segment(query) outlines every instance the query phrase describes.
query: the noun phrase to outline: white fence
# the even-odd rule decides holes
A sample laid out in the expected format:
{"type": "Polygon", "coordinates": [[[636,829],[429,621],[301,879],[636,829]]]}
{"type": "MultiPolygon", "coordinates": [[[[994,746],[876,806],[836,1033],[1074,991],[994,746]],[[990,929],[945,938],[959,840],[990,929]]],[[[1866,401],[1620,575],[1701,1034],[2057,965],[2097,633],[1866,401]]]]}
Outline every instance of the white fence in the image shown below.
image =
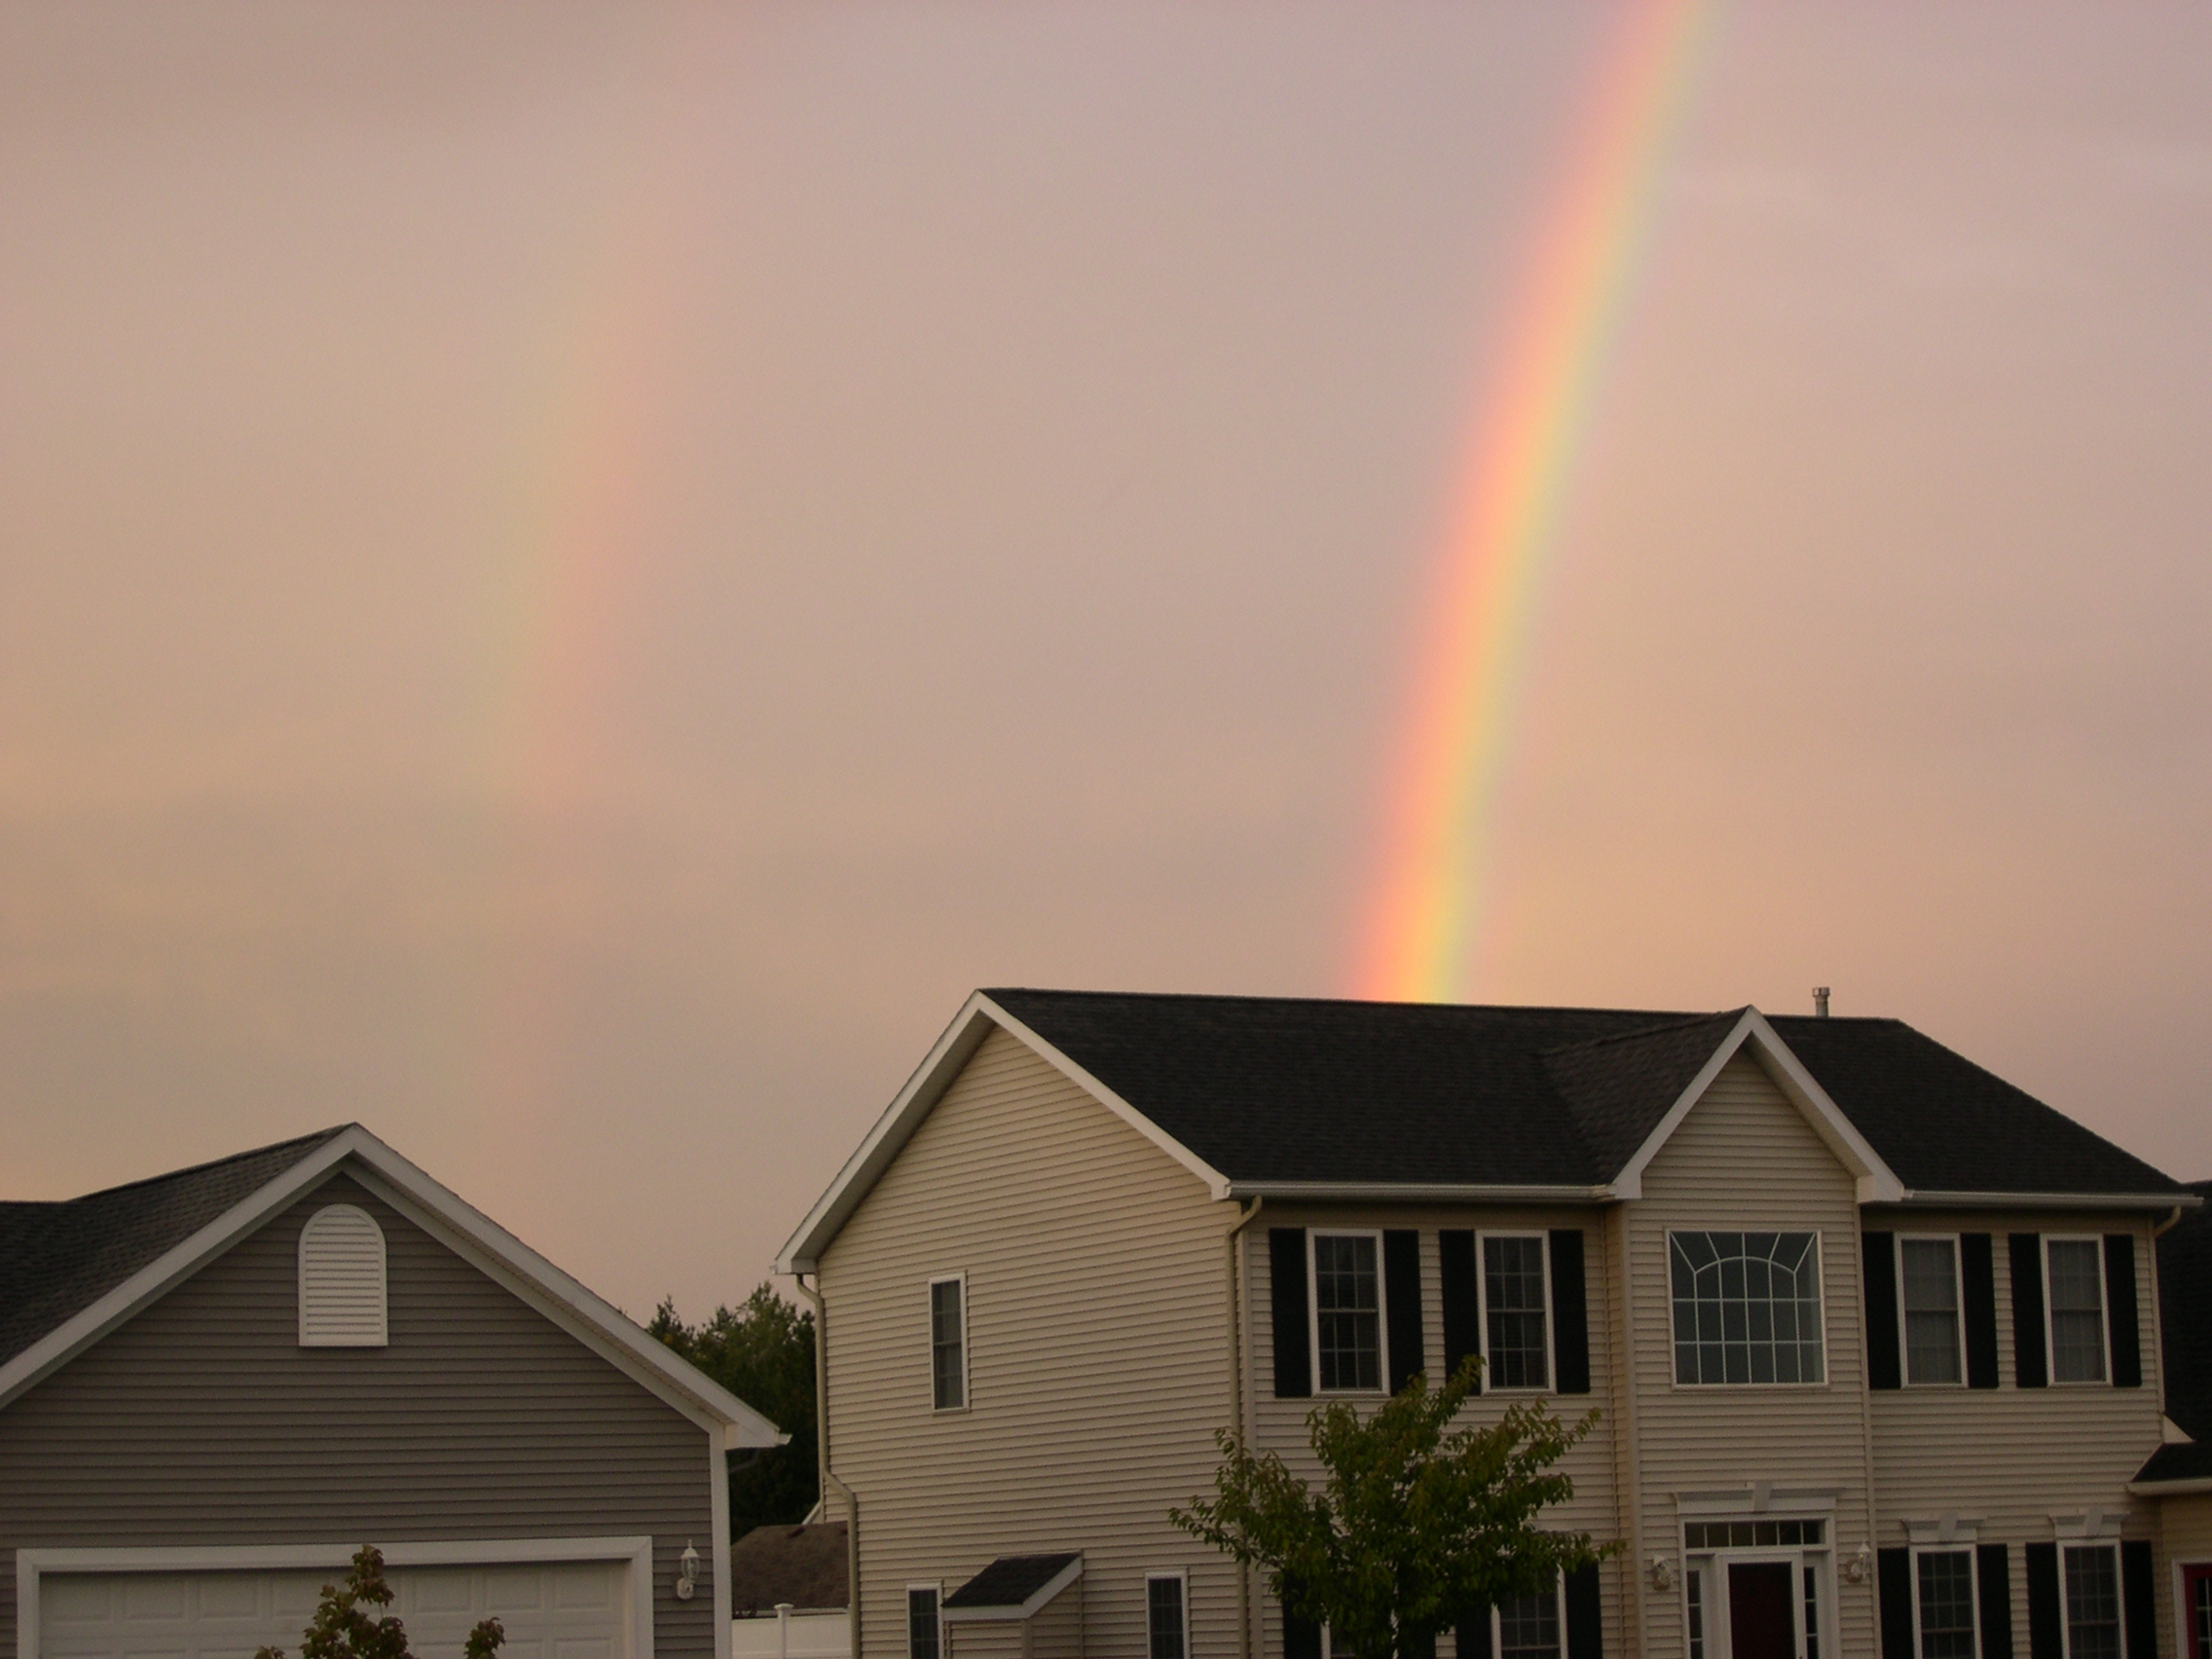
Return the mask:
{"type": "Polygon", "coordinates": [[[783,1604],[773,1613],[732,1620],[732,1648],[735,1659],[850,1659],[850,1622],[847,1610],[796,1610],[783,1604]]]}

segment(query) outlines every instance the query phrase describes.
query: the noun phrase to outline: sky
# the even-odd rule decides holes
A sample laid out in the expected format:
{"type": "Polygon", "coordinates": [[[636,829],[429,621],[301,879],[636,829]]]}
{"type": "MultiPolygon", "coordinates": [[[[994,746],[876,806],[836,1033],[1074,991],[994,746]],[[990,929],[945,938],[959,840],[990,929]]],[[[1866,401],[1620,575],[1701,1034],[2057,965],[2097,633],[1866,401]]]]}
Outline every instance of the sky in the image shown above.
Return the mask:
{"type": "MultiPolygon", "coordinates": [[[[127,5],[31,0],[0,10],[0,1124],[7,1198],[61,1198],[354,1119],[632,1314],[739,1301],[973,987],[994,985],[1348,995],[1382,885],[1420,654],[1466,467],[1514,349],[1518,293],[1609,54],[1646,7],[1526,5],[127,5]]],[[[1462,985],[1474,1000],[1803,1013],[1831,984],[1836,1014],[1900,1016],[2181,1178],[2212,1177],[2212,14],[2201,5],[1704,5],[1608,345],[1597,360],[1496,719],[1496,782],[1465,872],[1481,903],[1462,985]]]]}

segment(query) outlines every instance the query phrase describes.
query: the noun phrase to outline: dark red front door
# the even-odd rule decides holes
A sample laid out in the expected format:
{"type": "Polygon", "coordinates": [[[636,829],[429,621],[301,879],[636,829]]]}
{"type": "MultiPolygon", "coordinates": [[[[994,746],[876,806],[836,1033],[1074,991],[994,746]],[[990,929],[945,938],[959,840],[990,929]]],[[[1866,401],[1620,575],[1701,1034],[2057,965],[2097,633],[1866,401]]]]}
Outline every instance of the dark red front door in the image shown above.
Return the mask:
{"type": "Polygon", "coordinates": [[[1788,1563],[1733,1563],[1728,1567],[1731,1659],[1796,1659],[1792,1598],[1793,1568],[1788,1563]]]}
{"type": "Polygon", "coordinates": [[[2189,1622],[2186,1645],[2187,1659],[2212,1659],[2212,1566],[2194,1565],[2184,1567],[2185,1605],[2189,1622]]]}

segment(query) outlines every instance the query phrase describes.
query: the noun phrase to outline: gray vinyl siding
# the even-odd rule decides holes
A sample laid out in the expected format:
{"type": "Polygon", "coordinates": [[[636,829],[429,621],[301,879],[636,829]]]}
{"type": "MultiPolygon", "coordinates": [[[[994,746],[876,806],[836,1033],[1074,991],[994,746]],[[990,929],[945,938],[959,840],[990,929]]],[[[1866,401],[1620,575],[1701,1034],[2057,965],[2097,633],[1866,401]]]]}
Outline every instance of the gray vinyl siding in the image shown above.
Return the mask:
{"type": "Polygon", "coordinates": [[[1194,1648],[1215,1655],[1235,1650],[1236,1581],[1228,1562],[1168,1525],[1166,1510],[1207,1490],[1218,1456],[1210,1437],[1231,1420],[1228,1257],[1224,1235],[1238,1211],[1209,1198],[1202,1183],[1015,1039],[995,1031],[980,1047],[827,1251],[821,1267],[833,1471],[858,1493],[864,1651],[872,1659],[904,1653],[904,1586],[941,1580],[948,1593],[999,1555],[1082,1550],[1087,1651],[1133,1659],[1145,1652],[1145,1571],[1188,1569],[1194,1648]],[[932,1410],[927,1281],[959,1272],[967,1275],[970,1402],[963,1412],[932,1410]]]}
{"type": "MultiPolygon", "coordinates": [[[[1725,1066],[1644,1171],[1641,1199],[1624,1206],[1629,1256],[1628,1292],[1642,1505],[1631,1560],[1680,1559],[1676,1493],[1771,1481],[1780,1485],[1837,1488],[1833,1539],[1839,1561],[1870,1537],[1866,1403],[1861,1320],[1859,1218],[1855,1179],[1755,1061],[1740,1053],[1725,1066]],[[1825,1382],[1816,1385],[1677,1386],[1674,1378],[1667,1246],[1670,1228],[1819,1231],[1822,1240],[1825,1382]]],[[[1660,1594],[1641,1577],[1642,1650],[1648,1659],[1679,1659],[1685,1647],[1680,1590],[1660,1594]]],[[[1876,1646],[1873,1586],[1834,1583],[1842,1653],[1867,1654],[1876,1646]]]]}
{"type": "Polygon", "coordinates": [[[0,1659],[15,1659],[17,1547],[155,1546],[644,1534],[654,1536],[655,1649],[663,1659],[705,1659],[714,1652],[713,1598],[707,1581],[689,1603],[673,1597],[678,1556],[693,1539],[714,1572],[709,1434],[342,1173],[291,1206],[0,1412],[0,1659]],[[387,1237],[389,1339],[386,1347],[303,1348],[298,1344],[296,1248],[306,1217],[334,1200],[357,1204],[375,1217],[387,1237]]]}

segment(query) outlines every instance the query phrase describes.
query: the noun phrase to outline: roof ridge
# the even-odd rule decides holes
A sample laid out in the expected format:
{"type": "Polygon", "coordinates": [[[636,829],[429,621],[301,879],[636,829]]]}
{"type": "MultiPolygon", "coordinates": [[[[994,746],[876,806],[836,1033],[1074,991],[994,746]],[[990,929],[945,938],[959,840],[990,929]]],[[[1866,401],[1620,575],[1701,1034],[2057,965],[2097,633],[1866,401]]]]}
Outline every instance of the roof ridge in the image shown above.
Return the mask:
{"type": "Polygon", "coordinates": [[[209,1171],[296,1147],[303,1152],[325,1143],[357,1124],[347,1123],[305,1135],[289,1138],[200,1163],[159,1173],[78,1196],[73,1198],[50,1201],[66,1204],[82,1203],[209,1171]]]}
{"type": "Polygon", "coordinates": [[[1670,1022],[1690,1022],[1711,1015],[1678,1011],[1615,1008],[1597,1005],[1443,1002],[1342,996],[1271,995],[1244,993],[1078,990],[1057,987],[1007,985],[978,987],[980,994],[989,997],[1010,994],[1092,1000],[1105,999],[1235,1004],[1323,1006],[1373,1009],[1402,1009],[1448,1013],[1477,1011],[1527,1014],[1591,1014],[1649,1018],[1670,1022]]]}
{"type": "Polygon", "coordinates": [[[1698,1026],[1739,1019],[1752,1005],[1746,1005],[1737,1009],[1684,1016],[1661,1024],[1641,1027],[1536,1051],[1545,1059],[1607,1046],[1645,1040],[1655,1036],[1684,1031],[1698,1026]]]}

